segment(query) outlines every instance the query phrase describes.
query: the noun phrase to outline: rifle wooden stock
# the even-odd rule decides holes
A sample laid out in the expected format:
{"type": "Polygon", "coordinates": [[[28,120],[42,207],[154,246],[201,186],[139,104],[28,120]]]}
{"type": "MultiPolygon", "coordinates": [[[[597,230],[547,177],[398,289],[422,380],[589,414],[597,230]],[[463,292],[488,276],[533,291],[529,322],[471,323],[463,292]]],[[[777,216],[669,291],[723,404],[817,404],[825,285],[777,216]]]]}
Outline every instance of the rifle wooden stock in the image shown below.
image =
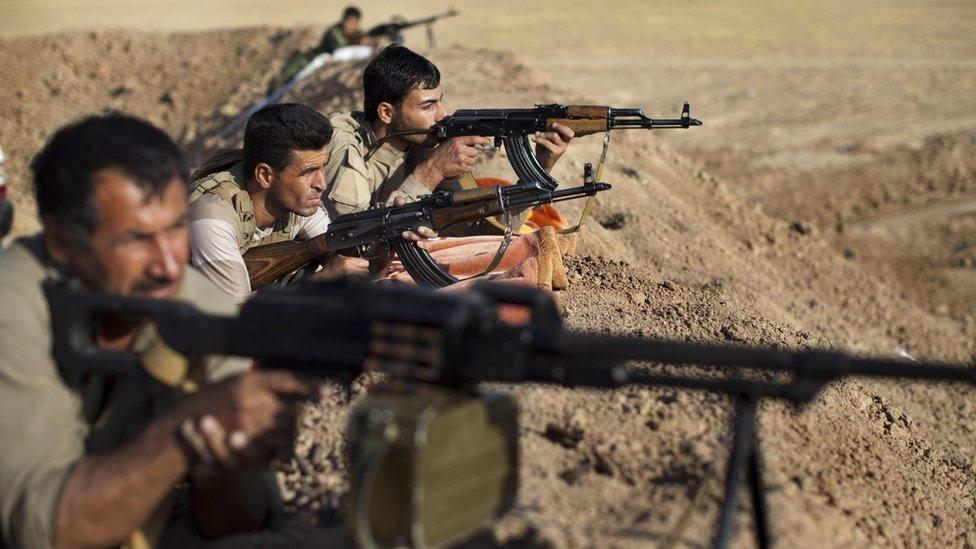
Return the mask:
{"type": "Polygon", "coordinates": [[[324,234],[304,242],[286,241],[251,248],[243,256],[251,284],[252,289],[256,289],[294,271],[311,262],[321,258],[328,254],[324,234]]]}

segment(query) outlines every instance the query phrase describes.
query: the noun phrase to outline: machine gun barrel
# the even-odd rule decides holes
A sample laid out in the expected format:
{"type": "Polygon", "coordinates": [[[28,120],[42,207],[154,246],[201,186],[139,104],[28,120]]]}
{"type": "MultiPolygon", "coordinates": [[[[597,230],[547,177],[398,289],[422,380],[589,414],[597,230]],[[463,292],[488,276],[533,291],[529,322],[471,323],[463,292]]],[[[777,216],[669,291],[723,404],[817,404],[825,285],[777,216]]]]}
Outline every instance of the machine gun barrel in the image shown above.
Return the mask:
{"type": "MultiPolygon", "coordinates": [[[[551,299],[544,292],[526,287],[486,283],[465,294],[443,294],[416,287],[380,286],[349,280],[264,291],[245,303],[237,317],[206,314],[186,303],[105,295],[56,284],[47,289],[53,311],[56,350],[74,363],[97,369],[129,353],[96,349],[92,336],[101,314],[144,316],[154,323],[164,340],[177,351],[190,355],[219,354],[252,357],[287,369],[292,361],[301,363],[303,372],[337,378],[371,368],[384,370],[404,380],[456,386],[484,382],[537,382],[576,386],[613,387],[667,378],[669,385],[734,393],[741,385],[723,385],[727,380],[709,378],[704,386],[691,374],[658,374],[649,378],[647,371],[633,366],[640,362],[750,369],[774,374],[789,373],[794,377],[780,382],[762,381],[756,388],[789,387],[808,381],[817,388],[844,376],[894,377],[976,383],[976,369],[971,365],[856,356],[828,349],[798,350],[708,344],[569,331],[565,329],[551,299]],[[503,305],[526,307],[530,320],[515,326],[499,321],[498,308],[503,305]],[[421,355],[408,350],[426,350],[426,364],[402,368],[421,355]]],[[[755,397],[790,395],[795,402],[807,401],[815,394],[783,392],[756,393],[755,397]]],[[[126,363],[138,369],[137,357],[126,363]]]]}
{"type": "Polygon", "coordinates": [[[367,34],[373,37],[377,37],[399,32],[399,31],[421,25],[433,23],[441,19],[458,15],[458,12],[452,8],[446,12],[428,17],[410,21],[390,22],[377,25],[370,29],[367,34]]]}

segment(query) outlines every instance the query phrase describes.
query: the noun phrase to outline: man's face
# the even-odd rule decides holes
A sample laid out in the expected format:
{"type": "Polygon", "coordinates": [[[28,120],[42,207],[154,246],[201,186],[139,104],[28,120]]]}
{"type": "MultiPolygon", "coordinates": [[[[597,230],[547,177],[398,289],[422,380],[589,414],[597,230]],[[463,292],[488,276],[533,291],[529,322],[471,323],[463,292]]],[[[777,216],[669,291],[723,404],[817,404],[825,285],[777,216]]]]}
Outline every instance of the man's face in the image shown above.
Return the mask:
{"type": "Polygon", "coordinates": [[[93,199],[96,215],[95,224],[87,244],[60,234],[60,243],[52,244],[52,238],[47,241],[53,255],[94,290],[120,295],[160,299],[172,298],[178,293],[185,273],[189,253],[188,236],[188,219],[184,181],[177,177],[170,182],[161,196],[149,197],[127,176],[117,170],[107,169],[96,173],[93,199]]]}
{"type": "Polygon", "coordinates": [[[354,34],[358,31],[360,24],[360,17],[346,17],[342,22],[342,30],[344,35],[350,36],[354,34]]]}
{"type": "Polygon", "coordinates": [[[329,147],[327,145],[320,150],[292,151],[292,162],[285,168],[274,175],[274,181],[269,190],[269,197],[278,208],[303,216],[311,216],[321,204],[321,195],[325,188],[325,179],[324,170],[329,158],[329,147]]]}
{"type": "MultiPolygon", "coordinates": [[[[415,130],[420,129],[428,129],[448,115],[443,105],[443,93],[440,86],[430,89],[414,89],[409,92],[402,102],[400,108],[396,109],[391,125],[391,131],[415,130]]],[[[417,144],[433,144],[430,137],[425,135],[403,136],[406,141],[417,144]]]]}

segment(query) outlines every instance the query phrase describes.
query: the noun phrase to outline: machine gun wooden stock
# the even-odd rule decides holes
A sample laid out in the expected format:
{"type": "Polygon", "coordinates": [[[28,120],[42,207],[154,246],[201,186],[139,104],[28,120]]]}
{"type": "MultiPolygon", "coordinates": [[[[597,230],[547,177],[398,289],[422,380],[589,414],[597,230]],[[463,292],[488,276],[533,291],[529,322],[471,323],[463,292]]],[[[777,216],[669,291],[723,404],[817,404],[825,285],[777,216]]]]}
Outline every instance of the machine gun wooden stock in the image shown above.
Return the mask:
{"type": "Polygon", "coordinates": [[[497,109],[460,109],[428,129],[391,132],[376,144],[372,150],[377,150],[381,144],[392,137],[412,135],[428,135],[437,142],[460,136],[481,136],[494,138],[496,147],[503,145],[513,169],[519,180],[538,182],[546,189],[555,189],[559,183],[541,166],[533,153],[528,137],[534,133],[549,131],[551,124],[558,123],[572,129],[577,137],[605,132],[604,150],[595,177],[600,181],[602,174],[600,168],[606,155],[611,130],[628,129],[687,129],[694,126],[701,126],[703,122],[690,116],[690,104],[686,102],[678,119],[650,119],[641,108],[617,108],[605,106],[547,104],[529,108],[497,109]]]}
{"type": "Polygon", "coordinates": [[[73,365],[61,374],[70,382],[88,374],[134,376],[162,388],[142,367],[134,354],[97,348],[92,339],[99,319],[110,313],[149,318],[170,347],[189,356],[212,354],[254,357],[265,367],[287,368],[311,375],[347,381],[365,371],[386,372],[388,391],[375,391],[350,414],[350,504],[347,518],[360,545],[394,544],[437,545],[465,538],[512,507],[517,483],[517,434],[515,404],[500,405],[498,398],[474,400],[479,382],[540,383],[611,389],[632,383],[718,392],[732,396],[736,404],[733,439],[715,545],[725,548],[731,538],[739,484],[748,465],[758,541],[768,547],[769,532],[756,427],[757,403],[767,397],[799,404],[809,403],[824,386],[847,375],[976,383],[976,369],[967,364],[928,363],[886,358],[865,358],[828,350],[789,351],[773,348],[713,345],[567,331],[551,299],[541,291],[513,285],[484,284],[465,294],[434,292],[428,289],[343,281],[277,289],[254,296],[235,317],[206,314],[185,302],[127,298],[85,292],[63,284],[47,287],[53,326],[53,351],[58,365],[73,365]],[[526,307],[528,322],[517,326],[499,321],[501,306],[526,307]],[[725,375],[696,375],[683,369],[663,371],[656,363],[705,366],[725,375]],[[744,376],[744,368],[764,375],[744,376]]]}
{"type": "MultiPolygon", "coordinates": [[[[326,233],[304,242],[286,241],[252,248],[243,255],[253,289],[258,288],[311,262],[347,250],[369,257],[396,252],[408,272],[418,283],[439,288],[459,281],[438,265],[422,247],[401,237],[404,231],[417,231],[421,226],[439,231],[460,223],[519,212],[542,205],[593,195],[611,188],[610,184],[587,181],[582,186],[561,190],[549,190],[537,184],[522,184],[506,187],[490,187],[452,192],[438,191],[410,204],[343,215],[332,220],[326,233]]],[[[509,243],[507,236],[486,272],[494,268],[509,243]]]]}

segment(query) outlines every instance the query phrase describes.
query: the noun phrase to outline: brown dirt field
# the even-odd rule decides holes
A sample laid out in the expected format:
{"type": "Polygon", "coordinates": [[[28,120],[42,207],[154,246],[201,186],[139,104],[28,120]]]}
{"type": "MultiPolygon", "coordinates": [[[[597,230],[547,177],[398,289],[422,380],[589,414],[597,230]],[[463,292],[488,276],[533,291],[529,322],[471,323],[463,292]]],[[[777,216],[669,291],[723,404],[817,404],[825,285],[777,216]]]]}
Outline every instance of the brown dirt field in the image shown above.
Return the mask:
{"type": "MultiPolygon", "coordinates": [[[[519,106],[552,101],[648,106],[654,116],[672,117],[686,98],[706,126],[685,132],[615,133],[605,178],[616,187],[602,199],[581,239],[578,256],[567,261],[572,287],[561,295],[570,328],[713,342],[741,342],[800,348],[821,345],[889,356],[900,347],[919,357],[972,361],[976,331],[976,160],[976,43],[970,39],[976,8],[967,3],[778,3],[756,0],[734,5],[566,2],[539,15],[537,4],[502,2],[489,14],[474,2],[455,2],[462,15],[437,27],[440,46],[430,54],[442,71],[449,108],[519,106]],[[541,20],[552,32],[535,31],[541,20]]],[[[289,52],[313,41],[320,30],[292,25],[314,23],[312,8],[293,0],[266,6],[244,1],[147,3],[142,0],[125,5],[97,0],[86,10],[71,2],[0,3],[0,19],[11,21],[0,42],[0,141],[10,157],[18,234],[36,230],[26,183],[28,159],[57,126],[86,114],[117,108],[148,118],[176,136],[196,163],[221,142],[212,137],[219,126],[259,95],[289,52]]],[[[774,540],[782,546],[975,546],[976,516],[972,389],[953,386],[850,380],[833,386],[802,412],[768,402],[760,413],[774,540]]],[[[729,403],[715,395],[642,387],[607,392],[523,386],[493,388],[515,392],[522,408],[522,488],[517,509],[475,542],[477,546],[642,546],[663,544],[696,493],[704,489],[703,511],[692,519],[678,546],[707,545],[717,510],[719,489],[703,479],[727,458],[729,403]],[[549,425],[580,427],[583,440],[568,449],[543,435],[549,425]]],[[[348,544],[336,518],[345,485],[341,438],[347,402],[338,396],[308,410],[295,461],[278,467],[293,516],[273,533],[227,539],[219,546],[348,544]]],[[[288,95],[328,113],[358,105],[359,63],[329,67],[288,95]]],[[[556,168],[556,177],[570,185],[599,153],[599,137],[580,138],[556,168]]],[[[476,167],[479,174],[505,174],[507,161],[498,153],[476,167]]],[[[396,6],[405,16],[423,15],[443,9],[412,1],[396,6]]],[[[386,4],[363,2],[369,25],[392,13],[386,4]]],[[[742,507],[736,544],[751,545],[747,507],[742,507]]],[[[423,45],[417,33],[407,43],[423,45]]]]}

